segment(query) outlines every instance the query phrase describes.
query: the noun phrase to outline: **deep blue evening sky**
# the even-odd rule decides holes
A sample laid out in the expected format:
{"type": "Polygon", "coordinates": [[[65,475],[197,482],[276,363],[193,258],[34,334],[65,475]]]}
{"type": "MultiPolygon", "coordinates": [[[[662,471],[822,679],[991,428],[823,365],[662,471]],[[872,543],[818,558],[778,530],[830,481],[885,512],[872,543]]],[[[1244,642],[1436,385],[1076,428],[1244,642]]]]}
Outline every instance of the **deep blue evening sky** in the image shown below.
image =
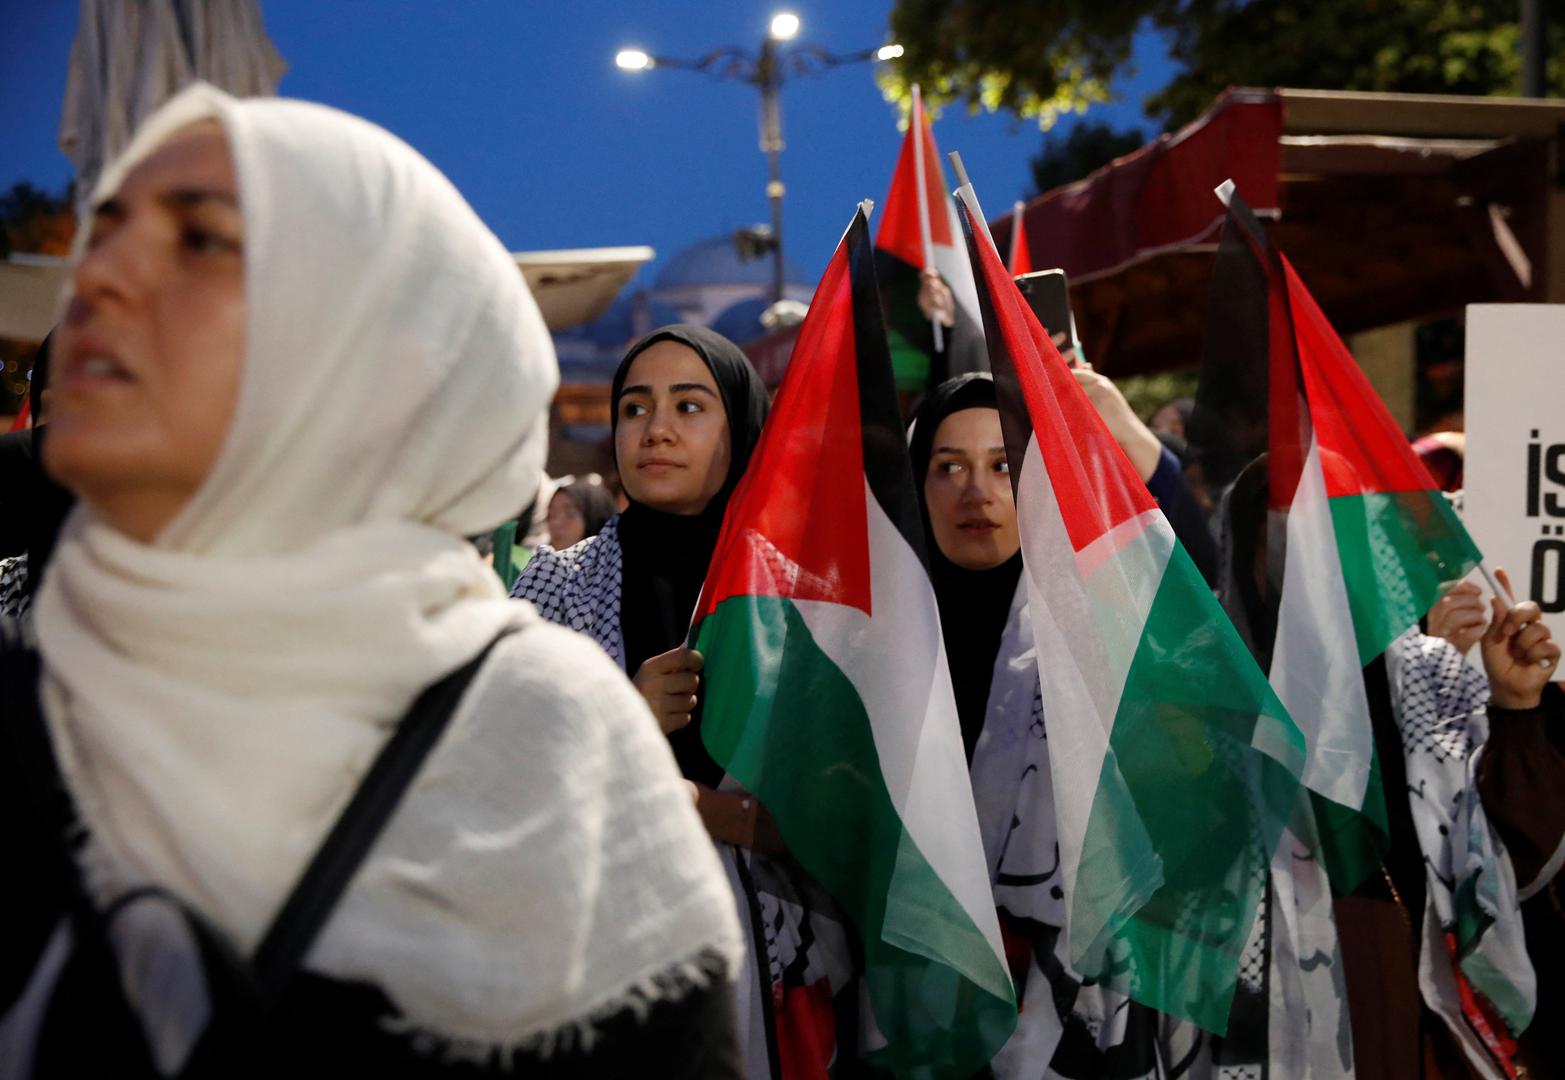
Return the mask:
{"type": "MultiPolygon", "coordinates": [[[[613,66],[616,49],[631,44],[665,55],[694,57],[717,45],[758,45],[779,3],[495,0],[261,0],[267,29],[289,66],[279,92],[331,104],[366,116],[402,136],[443,169],[512,250],[650,244],[664,257],[703,237],[767,219],[764,158],[757,148],[757,93],[748,86],[672,69],[632,75],[613,66]]],[[[813,285],[860,197],[883,201],[899,145],[895,109],[882,99],[868,64],[840,68],[786,84],[783,94],[786,249],[813,285]]],[[[21,179],[59,189],[71,176],[69,161],[55,147],[60,105],[78,5],[72,0],[0,0],[0,190],[21,179]]],[[[989,213],[1000,214],[1028,185],[1027,160],[1041,145],[1037,126],[1002,115],[968,116],[953,108],[934,124],[941,151],[960,150],[989,213]]],[[[889,0],[803,0],[790,6],[804,21],[800,40],[842,53],[884,44],[889,0]]],[[[1140,99],[1167,80],[1170,70],[1159,38],[1149,33],[1138,44],[1139,73],[1121,83],[1122,102],[1087,114],[1120,125],[1145,124],[1140,99]]]]}

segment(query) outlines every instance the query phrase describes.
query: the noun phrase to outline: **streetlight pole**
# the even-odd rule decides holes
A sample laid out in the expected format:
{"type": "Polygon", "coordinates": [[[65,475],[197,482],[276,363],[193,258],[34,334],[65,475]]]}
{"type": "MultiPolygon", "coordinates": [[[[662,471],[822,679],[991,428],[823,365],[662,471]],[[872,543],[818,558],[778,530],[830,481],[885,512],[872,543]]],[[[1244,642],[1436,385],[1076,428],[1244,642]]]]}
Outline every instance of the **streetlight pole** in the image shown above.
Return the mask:
{"type": "Polygon", "coordinates": [[[1521,41],[1522,69],[1522,96],[1544,98],[1547,93],[1546,66],[1546,20],[1543,0],[1521,0],[1519,29],[1521,41]]]}
{"type": "Polygon", "coordinates": [[[771,20],[769,31],[754,56],[736,47],[720,47],[693,61],[652,55],[638,48],[622,49],[615,58],[618,66],[629,71],[643,71],[660,66],[708,73],[721,78],[730,78],[756,85],[760,94],[760,148],[768,160],[768,180],[765,191],[771,210],[772,300],[774,304],[783,300],[786,280],[782,240],[782,207],[785,190],[780,171],[780,155],[783,147],[780,94],[785,77],[811,74],[844,64],[894,59],[902,54],[901,46],[887,45],[877,49],[837,55],[815,46],[800,45],[785,49],[781,46],[795,38],[801,25],[797,16],[789,12],[778,12],[771,20]]]}
{"type": "Polygon", "coordinates": [[[769,35],[763,42],[756,67],[756,81],[761,92],[760,148],[768,159],[768,180],[766,191],[771,213],[773,270],[772,301],[777,304],[784,299],[785,276],[782,234],[782,206],[785,189],[780,174],[780,155],[784,146],[781,127],[780,102],[781,78],[774,35],[769,35]]]}

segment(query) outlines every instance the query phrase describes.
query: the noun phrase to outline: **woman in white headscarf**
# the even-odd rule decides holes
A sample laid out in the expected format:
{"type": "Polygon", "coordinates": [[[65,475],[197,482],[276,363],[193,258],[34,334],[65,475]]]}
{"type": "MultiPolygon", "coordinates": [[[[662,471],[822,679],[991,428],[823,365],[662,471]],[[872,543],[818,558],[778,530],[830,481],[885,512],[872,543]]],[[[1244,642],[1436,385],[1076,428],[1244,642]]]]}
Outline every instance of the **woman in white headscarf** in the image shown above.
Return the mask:
{"type": "MultiPolygon", "coordinates": [[[[464,536],[489,531],[531,495],[545,450],[547,404],[558,378],[549,337],[512,259],[437,169],[382,129],[331,109],[298,102],[237,99],[197,86],[160,109],[100,183],[92,229],[75,263],[73,295],[57,342],[56,415],[45,465],[80,497],[36,604],[42,726],[84,840],[73,854],[84,896],[108,919],[119,978],[159,1073],[178,1075],[198,1053],[208,1012],[168,920],[135,915],[148,889],[175,898],[238,957],[251,957],[377,755],[423,691],[487,654],[405,794],[245,1052],[249,1068],[412,1075],[446,1068],[542,1068],[550,1075],[731,1075],[727,981],[743,951],[726,881],[667,747],[640,696],[595,646],[510,600],[464,536]]],[[[69,893],[40,862],[38,900],[19,923],[44,931],[6,959],[0,992],[0,1074],[65,1072],[94,1039],[49,1045],[50,1025],[89,1035],[100,1017],[70,1014],[57,986],[84,945],[81,926],[37,906],[69,893]]]]}

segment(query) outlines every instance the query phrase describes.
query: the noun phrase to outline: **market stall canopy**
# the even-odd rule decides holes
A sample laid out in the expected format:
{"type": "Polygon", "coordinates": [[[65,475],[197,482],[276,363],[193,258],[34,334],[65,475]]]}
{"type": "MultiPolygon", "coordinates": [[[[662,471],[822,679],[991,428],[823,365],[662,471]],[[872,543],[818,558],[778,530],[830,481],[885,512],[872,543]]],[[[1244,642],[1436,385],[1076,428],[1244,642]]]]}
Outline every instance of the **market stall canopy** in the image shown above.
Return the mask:
{"type": "Polygon", "coordinates": [[[59,296],[66,277],[66,259],[56,256],[13,254],[0,262],[0,338],[32,342],[41,341],[51,329],[57,316],[59,296]]]}
{"type": "MultiPolygon", "coordinates": [[[[1101,371],[1116,376],[1179,368],[1197,363],[1213,256],[1224,212],[1212,190],[1228,177],[1262,216],[1336,326],[1346,333],[1454,311],[1471,302],[1565,301],[1565,196],[1553,165],[1564,149],[1565,100],[1232,88],[1199,119],[1078,181],[1043,194],[1026,205],[1023,225],[1036,266],[1065,268],[1071,282],[1072,305],[1088,356],[1101,371]]],[[[989,223],[1000,250],[1007,250],[1013,218],[1008,214],[989,223]]]]}
{"type": "Polygon", "coordinates": [[[202,80],[238,96],[272,95],[286,67],[264,29],[257,0],[81,0],[78,26],[71,53],[59,132],[59,146],[75,165],[78,200],[89,199],[101,169],[125,147],[143,119],[187,84],[202,80]]]}
{"type": "Polygon", "coordinates": [[[605,248],[513,253],[551,331],[560,331],[591,322],[607,309],[623,287],[656,253],[649,246],[605,248]]]}
{"type": "MultiPolygon", "coordinates": [[[[589,322],[603,312],[642,265],[654,258],[653,248],[643,246],[512,253],[552,332],[564,330],[589,322]]],[[[43,339],[57,318],[59,298],[66,282],[67,260],[58,256],[13,255],[0,263],[0,338],[34,341],[43,339]]]]}

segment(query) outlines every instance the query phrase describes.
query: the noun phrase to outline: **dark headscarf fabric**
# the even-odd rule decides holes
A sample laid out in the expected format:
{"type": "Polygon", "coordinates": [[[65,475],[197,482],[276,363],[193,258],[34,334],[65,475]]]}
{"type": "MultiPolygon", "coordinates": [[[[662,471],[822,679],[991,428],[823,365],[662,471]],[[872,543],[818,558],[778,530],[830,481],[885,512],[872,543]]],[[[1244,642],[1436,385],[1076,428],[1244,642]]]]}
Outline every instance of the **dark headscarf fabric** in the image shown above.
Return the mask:
{"type": "Polygon", "coordinates": [[[930,391],[917,408],[911,424],[909,447],[916,487],[924,521],[926,545],[967,758],[970,762],[984,722],[995,663],[1022,568],[1020,551],[1000,566],[985,570],[966,570],[947,559],[936,543],[924,499],[924,482],[932,455],[935,434],[944,418],[968,408],[998,408],[994,381],[987,373],[973,373],[950,379],[930,391]]]}
{"type": "Polygon", "coordinates": [[[27,593],[35,592],[52,553],[65,518],[76,500],[72,494],[43,471],[41,457],[46,428],[41,422],[42,395],[47,386],[51,336],[40,347],[33,361],[29,406],[35,426],[30,429],[0,435],[0,558],[28,554],[27,593]]]}
{"type": "MultiPolygon", "coordinates": [[[[752,455],[770,404],[766,388],[743,352],[726,338],[706,328],[678,324],[658,329],[635,344],[621,362],[612,382],[613,427],[617,431],[619,402],[632,361],[649,347],[661,341],[676,341],[697,353],[712,374],[728,418],[731,453],[729,471],[722,488],[700,514],[682,515],[654,510],[631,499],[618,524],[623,560],[620,617],[627,673],[634,674],[643,662],[684,642],[729,499],[752,455]]],[[[687,726],[669,737],[683,775],[710,786],[722,779],[723,771],[706,751],[700,737],[700,705],[687,726]]]]}
{"type": "Polygon", "coordinates": [[[43,423],[43,394],[48,386],[52,348],[52,330],[40,345],[34,357],[30,373],[29,394],[29,410],[34,426],[43,423]]]}
{"type": "Polygon", "coordinates": [[[598,534],[604,525],[617,509],[614,498],[602,484],[584,480],[578,480],[559,489],[574,503],[584,519],[584,539],[598,534]]]}

